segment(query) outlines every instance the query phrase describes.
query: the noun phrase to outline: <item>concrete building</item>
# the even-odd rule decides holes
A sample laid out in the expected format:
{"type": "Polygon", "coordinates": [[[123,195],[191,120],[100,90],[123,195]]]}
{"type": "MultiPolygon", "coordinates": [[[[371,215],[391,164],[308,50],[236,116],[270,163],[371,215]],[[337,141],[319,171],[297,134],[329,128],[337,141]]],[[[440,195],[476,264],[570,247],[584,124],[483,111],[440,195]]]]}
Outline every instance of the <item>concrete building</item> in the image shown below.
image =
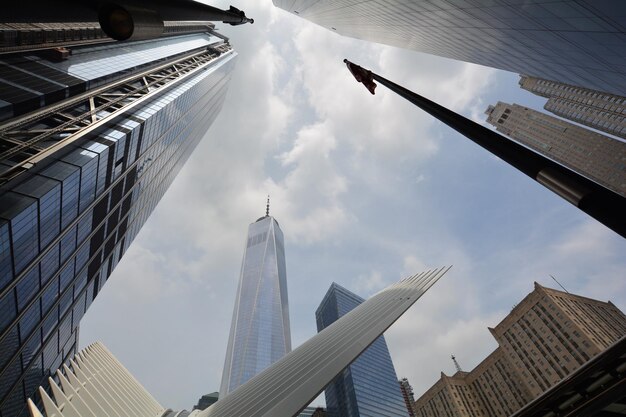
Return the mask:
{"type": "Polygon", "coordinates": [[[536,283],[534,290],[526,297],[494,328],[489,329],[500,346],[470,372],[456,372],[452,377],[442,373],[439,380],[415,402],[416,415],[420,417],[435,416],[502,416],[511,415],[626,335],[626,316],[610,302],[603,302],[543,287],[536,283]]]}
{"type": "Polygon", "coordinates": [[[626,50],[625,29],[626,3],[621,1],[567,0],[544,1],[522,0],[492,1],[457,0],[425,0],[421,1],[395,0],[380,1],[374,0],[272,0],[276,6],[322,26],[338,34],[506,70],[526,74],[626,96],[626,50]]]}
{"type": "Polygon", "coordinates": [[[249,225],[232,320],[220,390],[220,397],[224,397],[291,351],[291,338],[289,316],[284,241],[283,234],[276,219],[269,215],[269,196],[265,215],[249,225]]]}
{"type": "Polygon", "coordinates": [[[626,197],[626,143],[608,137],[552,116],[515,104],[510,104],[499,102],[494,106],[490,105],[486,111],[487,116],[487,122],[496,127],[496,130],[510,137],[516,141],[586,177],[622,196],[626,197]]]}
{"type": "Polygon", "coordinates": [[[599,91],[525,75],[521,75],[519,83],[520,87],[539,96],[548,98],[544,108],[552,113],[562,117],[607,133],[626,138],[626,97],[620,96],[599,91]]]}
{"type": "MultiPolygon", "coordinates": [[[[237,55],[223,36],[216,33],[213,24],[194,24],[191,34],[185,24],[182,34],[172,33],[152,39],[118,43],[110,39],[84,39],[70,47],[73,53],[52,58],[43,53],[28,52],[0,56],[0,310],[0,417],[24,416],[26,399],[77,351],[79,322],[180,170],[221,110],[237,55]]],[[[64,32],[67,24],[47,32],[50,36],[64,32]]]]}

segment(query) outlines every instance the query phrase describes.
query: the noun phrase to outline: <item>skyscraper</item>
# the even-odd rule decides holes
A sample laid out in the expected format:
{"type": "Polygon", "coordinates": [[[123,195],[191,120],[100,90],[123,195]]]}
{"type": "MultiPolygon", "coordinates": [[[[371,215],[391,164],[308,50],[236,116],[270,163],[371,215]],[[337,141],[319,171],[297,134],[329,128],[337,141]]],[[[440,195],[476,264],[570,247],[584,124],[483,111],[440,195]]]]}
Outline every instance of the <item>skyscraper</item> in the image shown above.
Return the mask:
{"type": "Polygon", "coordinates": [[[442,373],[440,380],[415,401],[416,415],[422,417],[453,414],[462,417],[479,415],[493,417],[512,414],[572,373],[626,335],[626,317],[612,302],[604,302],[544,287],[536,283],[533,290],[494,328],[489,329],[500,346],[470,372],[457,372],[450,377],[442,373]]]}
{"type": "Polygon", "coordinates": [[[540,96],[548,98],[544,108],[554,114],[576,122],[626,139],[626,97],[619,96],[585,88],[525,75],[521,75],[519,83],[521,88],[540,96]]]}
{"type": "MultiPolygon", "coordinates": [[[[0,417],[15,417],[24,411],[25,398],[35,394],[35,388],[75,353],[80,320],[183,165],[220,111],[236,55],[224,37],[215,33],[212,24],[172,25],[163,38],[117,43],[106,37],[90,42],[87,30],[78,44],[59,51],[0,56],[0,197],[0,417]]],[[[47,28],[47,37],[70,36],[66,24],[47,28]]]]}
{"type": "Polygon", "coordinates": [[[424,1],[390,0],[382,2],[374,0],[355,1],[343,0],[273,0],[275,5],[342,35],[385,44],[506,70],[535,76],[626,96],[626,77],[624,41],[626,6],[624,2],[599,2],[592,0],[560,0],[545,2],[523,0],[491,1],[454,0],[424,1]]]}
{"type": "MultiPolygon", "coordinates": [[[[396,417],[408,417],[408,412],[403,399],[394,367],[383,335],[381,335],[348,367],[341,372],[325,389],[328,417],[375,417],[379,416],[396,417]]],[[[316,311],[317,328],[320,332],[361,304],[365,300],[341,286],[333,282],[316,311]]]]}
{"type": "Polygon", "coordinates": [[[626,197],[626,143],[606,136],[549,115],[515,104],[510,104],[499,102],[494,106],[489,106],[486,112],[488,116],[487,122],[495,126],[497,131],[509,136],[518,142],[598,183],[614,192],[626,197]]]}
{"type": "Polygon", "coordinates": [[[289,316],[285,258],[283,234],[278,223],[269,213],[269,197],[265,215],[249,225],[231,326],[220,390],[220,399],[291,351],[291,338],[289,316]]]}
{"type": "MultiPolygon", "coordinates": [[[[421,272],[384,289],[332,325],[324,332],[318,333],[232,393],[203,410],[183,411],[179,412],[164,408],[149,394],[103,345],[96,343],[82,350],[69,364],[56,372],[60,388],[54,380],[50,385],[54,400],[42,389],[43,408],[48,417],[90,417],[104,415],[148,417],[257,417],[294,416],[300,413],[322,417],[326,414],[321,407],[309,414],[305,408],[341,370],[349,364],[408,309],[440,278],[448,271],[450,267],[421,272]]],[[[31,417],[41,417],[41,413],[30,400],[28,406],[31,417]]]]}

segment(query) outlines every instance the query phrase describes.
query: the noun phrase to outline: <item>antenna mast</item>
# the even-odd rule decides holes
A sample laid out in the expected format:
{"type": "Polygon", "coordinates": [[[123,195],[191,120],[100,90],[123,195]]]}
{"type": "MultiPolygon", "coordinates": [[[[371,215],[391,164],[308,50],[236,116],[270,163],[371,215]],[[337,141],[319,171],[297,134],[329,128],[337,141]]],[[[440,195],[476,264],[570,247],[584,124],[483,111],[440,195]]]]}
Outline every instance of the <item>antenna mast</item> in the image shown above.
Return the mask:
{"type": "Polygon", "coordinates": [[[457,372],[462,372],[462,370],[454,355],[451,355],[451,358],[453,361],[457,372]]]}
{"type": "Polygon", "coordinates": [[[565,292],[569,294],[569,293],[562,284],[558,281],[557,280],[555,277],[550,274],[548,275],[562,288],[565,292]]]}

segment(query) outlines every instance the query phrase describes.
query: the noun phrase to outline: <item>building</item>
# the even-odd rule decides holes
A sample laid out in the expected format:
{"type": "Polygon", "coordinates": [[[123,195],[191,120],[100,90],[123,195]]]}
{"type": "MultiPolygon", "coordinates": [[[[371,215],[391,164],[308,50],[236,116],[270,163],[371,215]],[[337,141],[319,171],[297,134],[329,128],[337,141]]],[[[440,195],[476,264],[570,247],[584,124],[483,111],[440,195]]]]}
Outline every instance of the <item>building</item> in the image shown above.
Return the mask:
{"type": "Polygon", "coordinates": [[[560,119],[516,104],[510,104],[499,102],[494,106],[489,106],[485,113],[488,115],[487,122],[496,127],[497,131],[509,136],[516,141],[589,179],[626,198],[626,143],[608,137],[560,119]]]}
{"type": "Polygon", "coordinates": [[[494,328],[489,329],[500,346],[470,372],[457,371],[454,375],[448,376],[442,373],[440,379],[415,402],[416,415],[420,417],[433,416],[496,416],[511,415],[538,397],[626,335],[626,316],[610,302],[603,302],[547,288],[535,283],[535,289],[527,296],[494,328]]]}
{"type": "Polygon", "coordinates": [[[544,108],[554,114],[601,131],[621,137],[626,139],[626,97],[619,96],[585,88],[525,75],[521,75],[519,83],[521,88],[548,99],[544,108]]]}
{"type": "Polygon", "coordinates": [[[218,114],[224,100],[236,55],[224,37],[215,33],[211,23],[194,32],[120,44],[108,39],[90,44],[82,43],[53,58],[45,54],[0,55],[0,113],[3,120],[0,126],[0,417],[16,417],[25,411],[26,398],[76,352],[79,322],[186,160],[218,114]]]}
{"type": "Polygon", "coordinates": [[[414,402],[415,402],[413,389],[410,384],[407,378],[403,378],[397,382],[399,382],[402,395],[406,407],[408,412],[409,417],[415,417],[414,402]]]}
{"type": "MultiPolygon", "coordinates": [[[[90,417],[94,415],[106,415],[148,417],[249,417],[294,416],[303,410],[341,370],[347,366],[371,343],[409,308],[440,278],[448,271],[450,267],[421,272],[384,289],[363,303],[352,312],[338,320],[325,331],[317,334],[280,360],[230,394],[204,410],[182,411],[178,412],[160,405],[102,344],[96,343],[82,350],[69,364],[56,372],[60,387],[53,380],[50,387],[54,401],[46,390],[40,389],[44,412],[47,417],[90,417]]],[[[28,406],[31,417],[43,417],[36,405],[29,399],[28,406]]],[[[313,417],[324,417],[324,409],[318,408],[313,411],[313,417]]]]}
{"type": "Polygon", "coordinates": [[[312,406],[314,407],[307,407],[299,413],[297,417],[326,417],[326,412],[324,408],[322,407],[318,407],[312,406]]]}
{"type": "Polygon", "coordinates": [[[207,408],[211,405],[218,401],[219,397],[219,393],[218,392],[214,392],[212,393],[203,395],[198,401],[198,404],[194,405],[193,410],[203,410],[207,408]]]}
{"type": "MultiPolygon", "coordinates": [[[[398,416],[406,417],[408,413],[401,393],[393,363],[385,341],[384,336],[380,336],[347,368],[342,371],[325,390],[328,417],[353,417],[398,416]]],[[[360,305],[365,300],[334,282],[330,287],[316,311],[316,320],[319,333],[360,305]]]]}
{"type": "Polygon", "coordinates": [[[232,321],[220,391],[221,399],[225,396],[291,351],[291,338],[289,318],[284,241],[283,234],[278,223],[269,213],[269,198],[268,196],[266,215],[249,225],[232,321]]]}
{"type": "Polygon", "coordinates": [[[546,2],[519,0],[488,2],[464,0],[416,1],[401,0],[377,1],[273,0],[274,5],[324,27],[338,34],[515,72],[626,96],[626,77],[624,41],[626,6],[623,2],[608,2],[561,0],[546,2]]]}

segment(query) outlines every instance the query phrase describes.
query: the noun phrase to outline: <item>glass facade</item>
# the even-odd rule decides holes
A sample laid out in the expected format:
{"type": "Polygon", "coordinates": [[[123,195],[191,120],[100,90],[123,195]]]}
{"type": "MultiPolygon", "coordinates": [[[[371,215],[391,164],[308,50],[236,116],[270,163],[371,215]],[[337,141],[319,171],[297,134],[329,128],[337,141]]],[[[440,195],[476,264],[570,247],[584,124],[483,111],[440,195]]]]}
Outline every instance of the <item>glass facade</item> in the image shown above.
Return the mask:
{"type": "MultiPolygon", "coordinates": [[[[408,413],[402,395],[392,360],[384,338],[382,334],[348,367],[341,372],[325,389],[327,412],[328,417],[407,417],[408,413]]],[[[364,299],[337,284],[333,283],[316,311],[316,317],[318,333],[355,308],[365,301],[364,299]]]]}
{"type": "MultiPolygon", "coordinates": [[[[24,414],[27,397],[36,398],[35,390],[38,385],[46,385],[47,377],[76,352],[79,322],[188,157],[220,111],[236,55],[231,49],[204,64],[204,68],[168,87],[164,87],[146,100],[115,119],[87,133],[78,141],[6,182],[0,187],[0,417],[15,417],[24,414]]],[[[213,45],[224,45],[224,40],[207,32],[181,37],[95,46],[77,47],[66,61],[55,63],[29,56],[0,58],[0,66],[11,68],[13,74],[37,73],[37,77],[21,77],[27,84],[33,79],[43,80],[45,85],[54,86],[59,94],[48,95],[31,85],[22,85],[16,77],[10,82],[2,75],[0,80],[13,88],[40,97],[25,107],[19,96],[3,96],[11,115],[38,108],[116,79],[131,75],[134,71],[179,58],[182,52],[202,51],[213,45]],[[80,87],[75,89],[68,82],[76,81],[80,87]]],[[[12,160],[1,160],[0,168],[11,167],[12,160]]],[[[8,92],[0,86],[0,95],[8,92]]]]}
{"type": "Polygon", "coordinates": [[[278,223],[273,217],[266,215],[249,226],[234,310],[220,390],[220,398],[222,398],[291,351],[291,340],[288,305],[284,242],[284,238],[278,223]]]}
{"type": "Polygon", "coordinates": [[[570,0],[424,0],[420,1],[398,0],[334,0],[273,0],[275,5],[320,25],[339,34],[492,67],[626,96],[626,27],[624,21],[626,14],[626,1],[570,0]]]}

